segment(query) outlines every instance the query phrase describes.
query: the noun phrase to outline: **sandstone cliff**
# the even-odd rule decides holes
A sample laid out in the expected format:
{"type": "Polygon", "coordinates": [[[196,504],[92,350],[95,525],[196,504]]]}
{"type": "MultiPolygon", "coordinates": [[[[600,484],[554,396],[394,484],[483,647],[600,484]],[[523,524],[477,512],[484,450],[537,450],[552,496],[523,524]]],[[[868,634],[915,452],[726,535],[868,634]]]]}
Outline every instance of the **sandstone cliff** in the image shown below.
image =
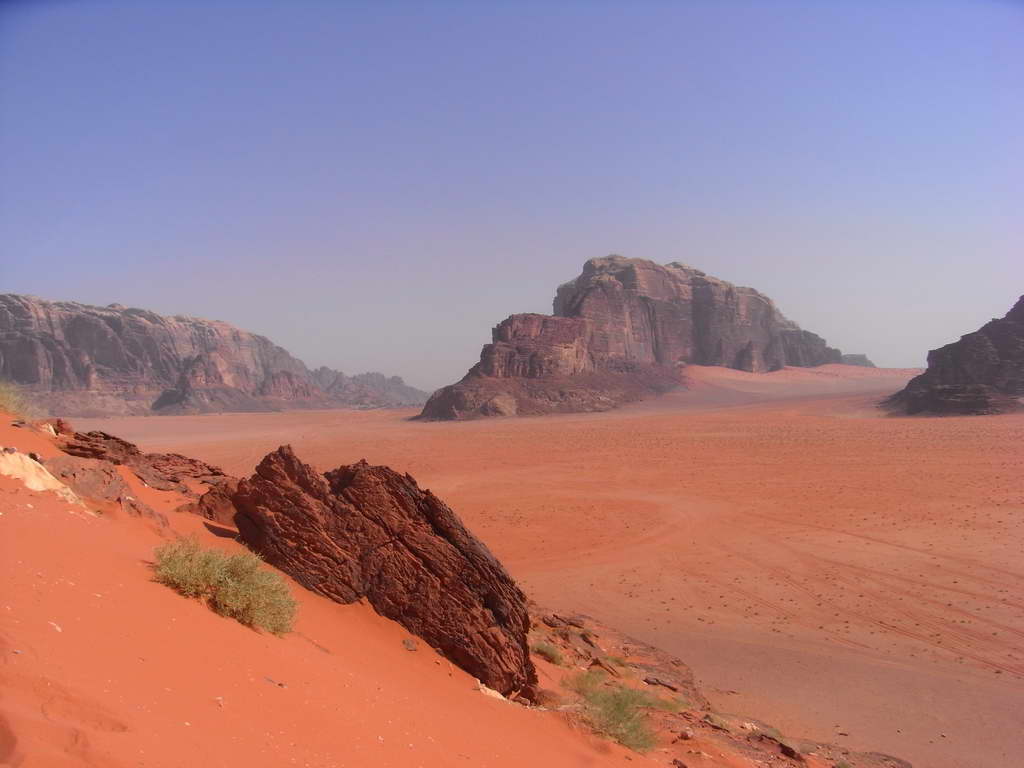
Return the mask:
{"type": "Polygon", "coordinates": [[[994,319],[975,332],[963,336],[960,340],[929,352],[927,370],[910,381],[906,387],[887,401],[888,405],[909,414],[925,412],[944,414],[990,414],[1020,409],[1024,404],[1024,296],[1020,297],[1003,319],[994,319]]]}
{"type": "Polygon", "coordinates": [[[70,302],[51,302],[34,297],[0,294],[0,377],[25,387],[36,401],[52,412],[68,415],[95,415],[221,411],[255,411],[299,407],[379,407],[421,404],[427,395],[405,385],[400,378],[371,374],[352,377],[324,368],[311,373],[302,362],[266,338],[240,330],[224,322],[178,316],[165,317],[152,312],[115,305],[96,307],[70,302]]]}
{"type": "Polygon", "coordinates": [[[841,362],[841,352],[826,345],[825,340],[787,320],[768,297],[751,288],[739,287],[676,262],[662,266],[649,261],[613,256],[589,260],[578,278],[557,288],[552,315],[512,315],[492,330],[492,343],[484,346],[479,363],[458,383],[437,391],[427,403],[420,417],[430,419],[474,418],[480,416],[602,410],[651,394],[666,391],[679,383],[679,368],[687,363],[725,366],[753,372],[776,370],[784,366],[810,366],[841,362]]]}

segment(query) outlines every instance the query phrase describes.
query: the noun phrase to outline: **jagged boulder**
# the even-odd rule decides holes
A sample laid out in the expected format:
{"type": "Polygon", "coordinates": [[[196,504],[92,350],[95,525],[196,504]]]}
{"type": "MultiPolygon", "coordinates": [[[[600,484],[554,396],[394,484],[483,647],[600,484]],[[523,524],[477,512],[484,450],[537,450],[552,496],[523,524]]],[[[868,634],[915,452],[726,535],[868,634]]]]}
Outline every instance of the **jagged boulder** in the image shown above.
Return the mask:
{"type": "Polygon", "coordinates": [[[769,298],[751,288],[738,287],[677,262],[661,265],[643,260],[613,256],[587,261],[580,277],[557,288],[552,315],[514,314],[493,329],[492,342],[484,347],[479,361],[460,382],[433,393],[419,416],[424,419],[458,419],[484,416],[603,410],[671,389],[681,383],[680,368],[688,363],[726,366],[754,372],[774,370],[787,365],[810,366],[840,362],[841,353],[815,334],[801,329],[782,315],[769,298]]]}
{"type": "Polygon", "coordinates": [[[1024,296],[1021,296],[1011,310],[1001,319],[994,319],[975,332],[963,336],[960,340],[929,352],[927,370],[910,381],[906,387],[887,401],[887,405],[906,413],[967,414],[991,414],[1017,410],[1024,406],[1024,296]]]}
{"type": "Polygon", "coordinates": [[[243,540],[273,565],[288,573],[306,588],[345,604],[365,597],[380,614],[397,621],[486,684],[504,694],[523,693],[531,696],[537,680],[526,643],[529,623],[525,596],[484,544],[467,531],[453,511],[429,491],[420,489],[412,477],[362,462],[321,474],[299,460],[288,445],[266,455],[251,478],[241,480],[231,499],[237,511],[234,519],[243,540]]]}

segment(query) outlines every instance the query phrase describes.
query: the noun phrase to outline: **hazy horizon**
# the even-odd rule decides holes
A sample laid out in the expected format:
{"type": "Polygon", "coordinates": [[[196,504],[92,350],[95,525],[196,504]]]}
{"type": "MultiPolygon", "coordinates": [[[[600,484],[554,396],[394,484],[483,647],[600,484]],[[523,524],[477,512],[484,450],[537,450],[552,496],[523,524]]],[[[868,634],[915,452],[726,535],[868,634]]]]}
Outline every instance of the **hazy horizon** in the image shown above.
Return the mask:
{"type": "Polygon", "coordinates": [[[352,374],[375,369],[427,390],[458,380],[475,361],[493,326],[513,312],[549,312],[556,285],[576,276],[585,260],[613,253],[665,263],[677,260],[770,296],[786,316],[840,348],[889,367],[921,367],[928,352],[1006,313],[1024,289],[1020,201],[1024,199],[1024,5],[1006,2],[777,3],[394,3],[188,4],[9,2],[0,9],[0,223],[0,291],[101,305],[113,303],[225,321],[268,337],[313,367],[325,364],[352,374]]]}

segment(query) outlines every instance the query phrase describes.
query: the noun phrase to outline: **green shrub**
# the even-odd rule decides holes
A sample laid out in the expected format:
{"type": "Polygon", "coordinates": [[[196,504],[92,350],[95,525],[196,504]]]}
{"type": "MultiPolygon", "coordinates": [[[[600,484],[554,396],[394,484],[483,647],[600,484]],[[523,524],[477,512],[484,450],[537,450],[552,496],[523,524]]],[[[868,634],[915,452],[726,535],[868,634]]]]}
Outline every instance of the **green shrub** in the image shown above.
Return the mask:
{"type": "Polygon", "coordinates": [[[4,380],[0,380],[0,411],[4,411],[18,418],[27,419],[31,417],[32,413],[32,409],[29,403],[22,393],[18,386],[11,382],[4,380]]]}
{"type": "Polygon", "coordinates": [[[203,550],[195,539],[179,539],[156,548],[155,580],[174,589],[184,596],[203,599],[218,614],[233,618],[247,626],[262,629],[281,636],[291,630],[297,605],[280,574],[261,568],[261,559],[253,553],[245,552],[231,555],[215,549],[203,550]]]}
{"type": "Polygon", "coordinates": [[[564,666],[565,661],[563,655],[558,647],[547,641],[540,641],[535,643],[531,646],[531,650],[535,653],[553,664],[560,666],[564,666]]]}
{"type": "Polygon", "coordinates": [[[648,723],[645,709],[664,706],[663,701],[647,692],[616,685],[606,686],[607,675],[599,670],[590,670],[569,678],[564,684],[583,698],[585,705],[584,716],[588,724],[596,731],[637,752],[647,751],[655,745],[656,741],[648,723]]]}

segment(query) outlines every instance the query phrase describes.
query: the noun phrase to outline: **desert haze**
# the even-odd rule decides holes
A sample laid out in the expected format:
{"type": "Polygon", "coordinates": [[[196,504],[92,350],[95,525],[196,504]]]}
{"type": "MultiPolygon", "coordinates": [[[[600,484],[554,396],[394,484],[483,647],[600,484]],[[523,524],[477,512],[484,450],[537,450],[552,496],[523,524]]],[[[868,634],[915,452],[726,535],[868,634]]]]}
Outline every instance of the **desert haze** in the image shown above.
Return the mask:
{"type": "Polygon", "coordinates": [[[1019,445],[1024,415],[930,419],[887,417],[876,404],[901,386],[917,372],[829,365],[760,375],[720,368],[690,366],[691,388],[610,413],[464,423],[411,423],[409,411],[236,414],[107,420],[81,424],[118,433],[151,450],[174,450],[220,465],[232,474],[246,474],[265,453],[285,441],[322,469],[364,458],[409,472],[451,504],[539,603],[584,612],[686,660],[703,682],[716,709],[762,718],[789,732],[858,749],[877,749],[932,768],[1010,765],[1024,749],[1018,718],[1024,698],[1024,608],[1021,604],[1019,445]]]}

